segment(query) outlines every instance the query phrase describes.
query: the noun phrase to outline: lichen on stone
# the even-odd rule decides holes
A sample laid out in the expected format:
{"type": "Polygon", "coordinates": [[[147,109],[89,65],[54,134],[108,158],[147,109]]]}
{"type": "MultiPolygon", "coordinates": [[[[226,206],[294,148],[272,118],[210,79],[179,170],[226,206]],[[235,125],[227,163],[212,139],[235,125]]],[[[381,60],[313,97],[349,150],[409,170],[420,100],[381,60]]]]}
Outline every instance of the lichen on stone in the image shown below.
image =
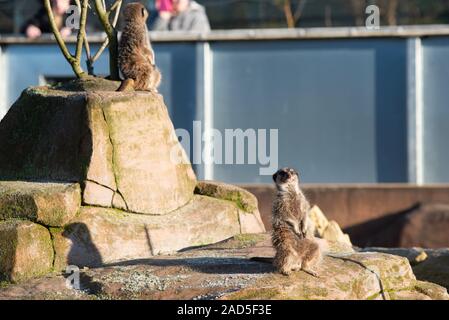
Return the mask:
{"type": "Polygon", "coordinates": [[[239,209],[246,213],[254,213],[257,209],[258,206],[256,197],[247,191],[241,188],[235,186],[217,182],[211,181],[199,181],[195,188],[195,194],[207,196],[234,202],[239,209]]]}

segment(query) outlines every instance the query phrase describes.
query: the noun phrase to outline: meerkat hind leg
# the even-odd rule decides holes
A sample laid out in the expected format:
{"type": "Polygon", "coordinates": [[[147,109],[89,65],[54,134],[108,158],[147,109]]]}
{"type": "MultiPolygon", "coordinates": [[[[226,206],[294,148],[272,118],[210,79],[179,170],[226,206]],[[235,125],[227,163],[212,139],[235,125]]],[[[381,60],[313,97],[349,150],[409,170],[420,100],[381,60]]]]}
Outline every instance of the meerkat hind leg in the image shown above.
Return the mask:
{"type": "Polygon", "coordinates": [[[284,257],[277,261],[276,260],[277,263],[276,264],[279,272],[284,275],[288,276],[294,271],[295,265],[294,258],[291,256],[284,256],[284,257]]]}
{"type": "Polygon", "coordinates": [[[315,277],[319,278],[319,277],[318,273],[314,270],[317,266],[319,263],[320,259],[318,255],[321,253],[318,251],[313,254],[317,255],[310,260],[303,261],[303,262],[301,270],[315,277]]]}
{"type": "Polygon", "coordinates": [[[122,81],[120,87],[115,91],[121,92],[125,92],[134,91],[134,89],[135,83],[133,79],[129,78],[122,81]]]}

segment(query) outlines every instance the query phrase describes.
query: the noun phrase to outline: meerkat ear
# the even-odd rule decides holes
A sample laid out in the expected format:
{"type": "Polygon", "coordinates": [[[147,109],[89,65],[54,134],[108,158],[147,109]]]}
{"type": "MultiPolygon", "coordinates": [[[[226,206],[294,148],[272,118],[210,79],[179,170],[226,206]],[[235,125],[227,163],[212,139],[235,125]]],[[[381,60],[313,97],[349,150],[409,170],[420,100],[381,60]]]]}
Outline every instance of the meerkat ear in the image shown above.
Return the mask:
{"type": "Polygon", "coordinates": [[[276,180],[278,173],[277,172],[273,174],[272,177],[274,182],[276,182],[276,180]]]}
{"type": "Polygon", "coordinates": [[[145,17],[145,13],[146,9],[144,8],[142,8],[141,13],[142,13],[142,17],[145,17]]]}

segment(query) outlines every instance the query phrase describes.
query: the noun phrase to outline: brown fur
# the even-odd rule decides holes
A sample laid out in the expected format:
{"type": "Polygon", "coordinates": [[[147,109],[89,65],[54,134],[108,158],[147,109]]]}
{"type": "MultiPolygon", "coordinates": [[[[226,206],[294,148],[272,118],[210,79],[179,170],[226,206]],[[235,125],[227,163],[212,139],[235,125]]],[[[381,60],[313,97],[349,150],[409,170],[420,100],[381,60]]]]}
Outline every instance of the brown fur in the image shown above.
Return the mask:
{"type": "Polygon", "coordinates": [[[321,260],[321,251],[319,245],[314,241],[312,236],[307,234],[307,217],[310,206],[307,200],[299,187],[299,176],[295,170],[285,167],[272,176],[278,190],[273,203],[272,218],[272,243],[276,251],[276,253],[273,263],[277,270],[284,275],[289,275],[293,271],[302,270],[315,276],[318,275],[311,269],[318,265],[321,260]]]}
{"type": "MultiPolygon", "coordinates": [[[[148,12],[141,3],[130,3],[125,6],[124,12],[125,26],[119,44],[119,55],[118,60],[120,70],[126,80],[133,79],[133,86],[135,90],[145,90],[158,92],[156,91],[161,81],[161,74],[155,63],[155,57],[148,37],[148,33],[146,25],[146,21],[148,17],[148,12]]],[[[120,87],[118,91],[122,91],[129,86],[130,81],[120,87]]]]}
{"type": "Polygon", "coordinates": [[[310,205],[299,185],[299,175],[294,169],[288,168],[284,168],[279,170],[273,175],[273,179],[276,185],[277,191],[273,204],[273,218],[279,220],[279,219],[290,225],[298,236],[303,237],[310,236],[307,235],[308,213],[310,209],[310,205]]]}

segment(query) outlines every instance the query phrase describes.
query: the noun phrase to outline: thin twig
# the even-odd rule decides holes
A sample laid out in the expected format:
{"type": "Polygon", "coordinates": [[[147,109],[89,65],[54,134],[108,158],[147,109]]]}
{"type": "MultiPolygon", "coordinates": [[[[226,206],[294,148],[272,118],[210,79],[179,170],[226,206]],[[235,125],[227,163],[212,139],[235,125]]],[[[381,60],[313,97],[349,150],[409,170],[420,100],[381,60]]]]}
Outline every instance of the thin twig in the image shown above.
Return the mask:
{"type": "Polygon", "coordinates": [[[50,21],[49,22],[57,42],[64,56],[68,61],[70,64],[73,58],[73,57],[68,50],[56,24],[51,6],[50,1],[51,0],[44,0],[44,5],[48,16],[50,21]]]}
{"type": "Polygon", "coordinates": [[[307,2],[307,0],[298,0],[297,8],[296,9],[294,15],[295,22],[296,24],[301,17],[305,6],[307,2]]]}
{"type": "MultiPolygon", "coordinates": [[[[109,20],[109,15],[104,5],[104,1],[100,0],[95,0],[95,6],[97,14],[100,20],[107,35],[109,44],[109,56],[110,72],[110,76],[112,80],[119,80],[118,62],[117,64],[118,54],[118,47],[117,32],[114,26],[112,26],[109,20]]],[[[122,1],[118,0],[116,1],[122,1]]]]}
{"type": "Polygon", "coordinates": [[[68,61],[77,77],[80,78],[83,76],[84,72],[79,64],[69,51],[64,41],[56,24],[51,5],[49,0],[44,0],[44,6],[46,10],[49,19],[50,25],[56,40],[64,57],[68,61]]]}
{"type": "Polygon", "coordinates": [[[290,0],[285,0],[284,3],[283,7],[285,16],[286,18],[288,28],[294,28],[295,26],[294,18],[292,12],[291,8],[291,4],[290,0]]]}
{"type": "MultiPolygon", "coordinates": [[[[84,45],[87,57],[88,57],[89,60],[91,56],[90,50],[90,46],[87,37],[88,36],[84,37],[84,45]]],[[[75,0],[75,2],[78,8],[79,12],[81,12],[81,7],[80,0],[75,0]]],[[[90,8],[90,4],[88,2],[88,8],[90,8]]]]}
{"type": "MultiPolygon", "coordinates": [[[[122,0],[117,0],[113,5],[109,11],[110,12],[112,12],[114,7],[115,13],[114,19],[112,25],[115,28],[118,22],[119,15],[122,3],[122,0]]],[[[106,37],[101,46],[97,52],[91,60],[92,63],[96,61],[107,47],[109,43],[109,39],[106,37]]]]}
{"type": "Polygon", "coordinates": [[[88,0],[83,0],[81,11],[81,15],[79,29],[77,37],[77,43],[75,57],[76,61],[80,64],[81,62],[81,58],[84,41],[86,37],[86,28],[87,14],[88,6],[87,8],[88,0]]]}
{"type": "Polygon", "coordinates": [[[122,0],[117,0],[111,7],[109,11],[109,13],[110,13],[118,8],[118,11],[120,11],[120,8],[122,4],[122,0]]]}

